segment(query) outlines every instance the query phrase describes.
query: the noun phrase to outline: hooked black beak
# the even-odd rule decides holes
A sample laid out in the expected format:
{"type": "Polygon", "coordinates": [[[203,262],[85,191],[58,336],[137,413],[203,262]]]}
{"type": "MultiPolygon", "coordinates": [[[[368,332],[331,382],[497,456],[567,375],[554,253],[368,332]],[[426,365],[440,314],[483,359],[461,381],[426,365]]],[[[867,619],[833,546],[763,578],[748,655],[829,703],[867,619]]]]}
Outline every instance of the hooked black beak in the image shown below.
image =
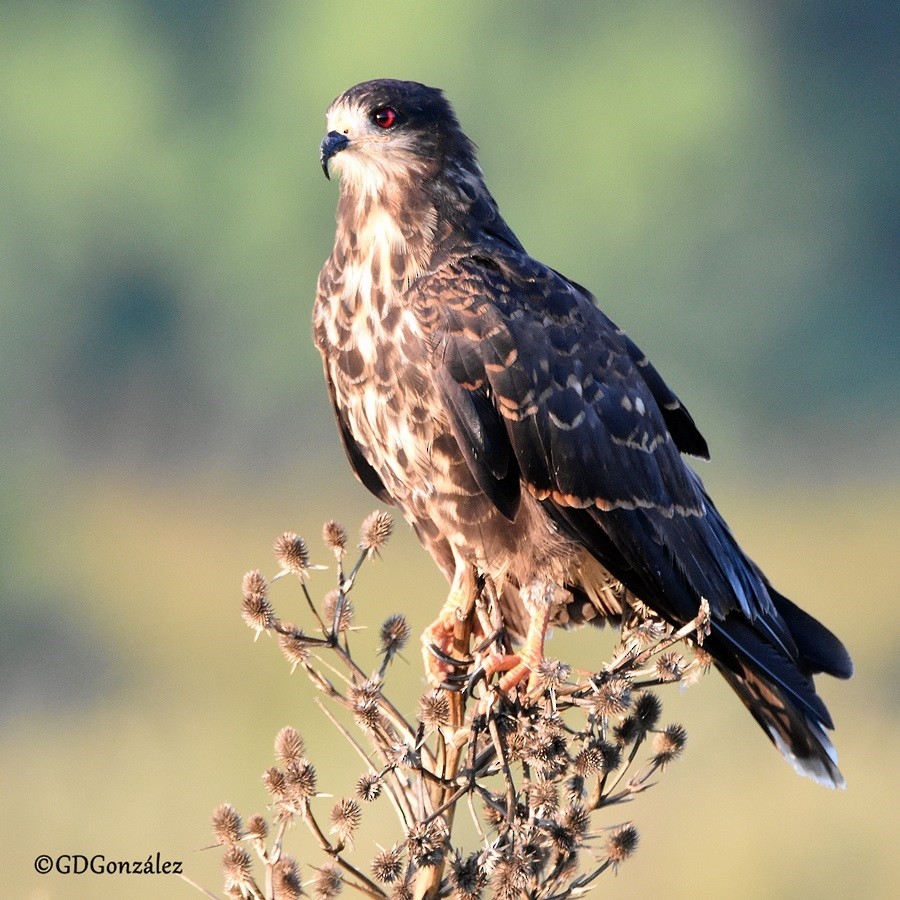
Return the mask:
{"type": "Polygon", "coordinates": [[[347,147],[350,142],[346,135],[336,131],[331,131],[326,135],[321,144],[320,149],[320,160],[326,179],[330,180],[330,176],[328,166],[329,161],[334,155],[347,147]]]}

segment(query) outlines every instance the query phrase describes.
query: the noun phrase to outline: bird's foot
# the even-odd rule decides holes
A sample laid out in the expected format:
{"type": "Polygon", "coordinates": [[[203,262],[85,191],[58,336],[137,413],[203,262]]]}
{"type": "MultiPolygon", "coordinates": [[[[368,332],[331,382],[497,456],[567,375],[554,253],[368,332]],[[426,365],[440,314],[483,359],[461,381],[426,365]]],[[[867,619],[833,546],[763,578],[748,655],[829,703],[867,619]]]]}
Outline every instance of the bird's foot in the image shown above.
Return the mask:
{"type": "Polygon", "coordinates": [[[520,589],[520,596],[530,616],[525,643],[517,653],[492,653],[486,659],[483,666],[486,676],[501,672],[505,673],[500,679],[498,685],[501,691],[510,692],[527,680],[526,688],[529,692],[535,688],[539,680],[538,670],[544,658],[543,649],[547,632],[554,608],[562,600],[561,593],[568,594],[552,582],[537,581],[520,589]]]}

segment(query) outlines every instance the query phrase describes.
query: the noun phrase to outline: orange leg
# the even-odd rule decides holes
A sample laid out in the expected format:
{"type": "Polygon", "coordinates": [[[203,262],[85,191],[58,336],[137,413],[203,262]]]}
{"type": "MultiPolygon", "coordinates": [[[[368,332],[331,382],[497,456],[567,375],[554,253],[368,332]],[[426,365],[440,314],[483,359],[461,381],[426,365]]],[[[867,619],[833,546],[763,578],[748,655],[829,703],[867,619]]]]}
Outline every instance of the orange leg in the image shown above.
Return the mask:
{"type": "Polygon", "coordinates": [[[518,686],[527,676],[529,689],[535,686],[536,676],[535,672],[543,659],[543,648],[553,609],[556,604],[556,594],[560,589],[552,582],[535,582],[520,589],[520,596],[529,614],[529,625],[525,642],[519,652],[514,654],[496,654],[489,656],[485,664],[485,671],[488,676],[497,672],[507,673],[500,679],[499,686],[502,691],[507,692],[518,686]]]}
{"type": "Polygon", "coordinates": [[[474,605],[477,587],[475,570],[473,566],[458,559],[454,577],[448,597],[437,618],[422,634],[423,654],[427,681],[433,686],[438,686],[444,683],[449,675],[456,671],[456,667],[436,654],[432,648],[436,648],[439,654],[453,658],[459,658],[467,653],[467,649],[457,647],[454,637],[457,632],[457,623],[470,616],[474,605]]]}

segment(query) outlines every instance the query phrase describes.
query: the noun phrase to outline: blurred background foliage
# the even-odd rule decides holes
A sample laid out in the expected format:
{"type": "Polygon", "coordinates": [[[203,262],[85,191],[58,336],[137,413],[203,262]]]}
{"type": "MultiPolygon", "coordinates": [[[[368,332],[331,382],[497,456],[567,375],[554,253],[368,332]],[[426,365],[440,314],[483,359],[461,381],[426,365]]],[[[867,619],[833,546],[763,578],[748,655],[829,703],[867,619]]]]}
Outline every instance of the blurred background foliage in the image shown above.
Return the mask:
{"type": "MultiPolygon", "coordinates": [[[[502,212],[532,253],[594,290],[605,310],[637,340],[688,404],[713,447],[714,463],[701,472],[747,546],[781,588],[834,626],[855,652],[860,674],[849,685],[825,684],[850,789],[837,796],[795,779],[715,678],[671,702],[691,736],[687,758],[632,814],[644,835],[643,849],[603,891],[624,898],[664,887],[671,896],[890,896],[900,889],[886,842],[897,826],[898,650],[898,387],[898,16],[895,2],[755,0],[545,4],[533,2],[226,2],[222,0],[56,0],[27,4],[0,2],[0,564],[0,611],[2,870],[17,897],[192,896],[188,887],[152,879],[38,878],[31,869],[36,853],[97,852],[124,859],[160,851],[218,890],[218,853],[204,852],[209,812],[224,799],[256,812],[265,800],[256,776],[270,763],[270,736],[289,722],[327,749],[323,767],[339,783],[352,763],[266,641],[253,647],[237,612],[242,571],[268,562],[270,539],[288,527],[315,538],[324,517],[355,524],[371,505],[337,449],[309,327],[316,275],[330,248],[336,189],[322,179],[317,157],[327,103],[350,83],[384,75],[443,86],[473,139],[502,212]]],[[[445,587],[403,528],[367,581],[370,623],[404,605],[419,629],[433,616],[445,587]]],[[[566,646],[597,657],[594,634],[558,638],[566,646]]],[[[411,700],[419,686],[415,650],[401,679],[411,700]]]]}

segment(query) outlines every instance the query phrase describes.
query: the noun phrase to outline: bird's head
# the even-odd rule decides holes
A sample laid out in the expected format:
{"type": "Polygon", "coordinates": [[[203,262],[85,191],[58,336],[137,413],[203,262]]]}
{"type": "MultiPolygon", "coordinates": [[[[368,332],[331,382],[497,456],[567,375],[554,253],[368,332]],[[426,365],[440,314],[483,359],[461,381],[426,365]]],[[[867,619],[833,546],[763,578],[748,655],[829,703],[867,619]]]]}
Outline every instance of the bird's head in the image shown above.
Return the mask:
{"type": "Polygon", "coordinates": [[[441,91],[416,82],[380,79],[357,84],[336,98],[327,111],[327,133],[321,144],[320,159],[326,178],[333,172],[339,173],[344,186],[362,194],[379,194],[396,183],[422,183],[447,168],[460,168],[480,174],[475,157],[475,148],[462,131],[451,106],[441,91]]]}

